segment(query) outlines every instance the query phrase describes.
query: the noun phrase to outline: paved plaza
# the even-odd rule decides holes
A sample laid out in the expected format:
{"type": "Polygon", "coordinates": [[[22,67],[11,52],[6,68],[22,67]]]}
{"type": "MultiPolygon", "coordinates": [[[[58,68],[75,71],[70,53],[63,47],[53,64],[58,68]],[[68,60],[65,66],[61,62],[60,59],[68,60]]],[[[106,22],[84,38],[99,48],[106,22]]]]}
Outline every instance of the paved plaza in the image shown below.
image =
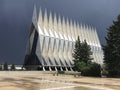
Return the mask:
{"type": "Polygon", "coordinates": [[[0,90],[119,90],[120,88],[120,79],[118,78],[99,78],[83,77],[75,77],[71,75],[58,75],[58,76],[51,74],[46,73],[38,71],[1,71],[0,74],[0,90]]]}

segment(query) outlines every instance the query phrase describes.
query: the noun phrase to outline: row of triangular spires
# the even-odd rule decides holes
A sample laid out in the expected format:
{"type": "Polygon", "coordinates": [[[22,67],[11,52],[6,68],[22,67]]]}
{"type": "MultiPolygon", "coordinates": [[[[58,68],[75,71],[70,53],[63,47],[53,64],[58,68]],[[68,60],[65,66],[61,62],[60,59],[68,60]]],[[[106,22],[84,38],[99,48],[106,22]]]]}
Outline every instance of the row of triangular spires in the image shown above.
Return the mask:
{"type": "MultiPolygon", "coordinates": [[[[52,15],[51,11],[48,18],[47,12],[46,9],[43,15],[42,12],[41,8],[40,7],[39,15],[38,19],[36,18],[36,24],[34,25],[38,25],[37,29],[38,28],[41,30],[39,31],[41,35],[42,34],[43,34],[47,36],[53,36],[71,40],[74,41],[76,40],[79,35],[81,41],[85,41],[83,40],[87,39],[85,40],[89,43],[88,44],[95,46],[97,46],[101,47],[99,39],[97,34],[96,29],[89,25],[85,24],[80,24],[80,23],[70,19],[62,17],[62,20],[60,16],[58,16],[58,19],[56,15],[57,14],[52,15]],[[53,19],[52,17],[53,15],[53,19]]],[[[34,8],[34,15],[36,15],[37,15],[36,10],[36,8],[34,8]]],[[[34,19],[33,22],[35,22],[34,19]]],[[[34,16],[36,17],[38,16],[34,16]]]]}
{"type": "Polygon", "coordinates": [[[61,18],[59,15],[57,19],[57,17],[56,14],[52,15],[50,12],[49,16],[48,18],[47,12],[45,9],[44,16],[42,16],[43,14],[42,15],[42,11],[40,8],[38,20],[37,17],[36,8],[34,8],[33,17],[32,21],[36,28],[36,30],[38,30],[39,35],[42,35],[46,37],[50,37],[57,38],[73,42],[75,42],[78,36],[79,36],[81,41],[82,41],[86,40],[89,45],[91,46],[93,53],[93,57],[95,60],[97,62],[101,64],[103,63],[103,55],[101,47],[97,33],[95,28],[94,28],[89,25],[89,26],[85,24],[83,25],[84,24],[80,24],[74,20],[74,21],[70,19],[69,21],[68,17],[66,20],[63,16],[61,20],[61,18]],[[53,15],[53,18],[52,17],[53,15]]]}

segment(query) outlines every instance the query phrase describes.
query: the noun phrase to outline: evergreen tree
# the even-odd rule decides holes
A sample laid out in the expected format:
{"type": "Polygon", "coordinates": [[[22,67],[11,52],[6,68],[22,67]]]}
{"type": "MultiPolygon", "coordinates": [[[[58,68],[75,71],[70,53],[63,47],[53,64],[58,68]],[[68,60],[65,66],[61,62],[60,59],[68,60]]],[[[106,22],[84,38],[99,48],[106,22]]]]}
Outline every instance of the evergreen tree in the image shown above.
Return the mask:
{"type": "Polygon", "coordinates": [[[4,64],[4,70],[8,70],[8,65],[6,61],[4,64]]]}
{"type": "Polygon", "coordinates": [[[81,53],[80,57],[81,55],[81,60],[87,64],[91,63],[91,60],[94,58],[91,58],[92,52],[91,53],[91,48],[87,43],[85,39],[83,43],[81,43],[81,51],[80,55],[81,53]]]}
{"type": "Polygon", "coordinates": [[[0,71],[2,71],[2,65],[0,65],[0,71]]]}
{"type": "Polygon", "coordinates": [[[75,47],[73,55],[74,60],[72,61],[74,61],[74,65],[73,69],[78,71],[82,71],[86,65],[90,63],[92,59],[91,56],[92,54],[90,46],[87,44],[86,39],[85,41],[81,43],[78,35],[78,38],[75,43],[75,47]]]}
{"type": "Polygon", "coordinates": [[[78,38],[75,43],[75,46],[73,56],[74,60],[72,61],[74,61],[74,65],[73,69],[79,71],[79,67],[78,62],[82,61],[81,60],[80,55],[80,51],[81,43],[78,35],[78,38]]]}
{"type": "Polygon", "coordinates": [[[14,64],[11,65],[11,70],[15,70],[16,69],[14,64]]]}
{"type": "Polygon", "coordinates": [[[91,58],[92,53],[91,50],[90,46],[87,44],[86,40],[83,40],[85,41],[81,43],[79,37],[78,38],[75,43],[75,48],[73,54],[74,61],[73,59],[74,63],[74,67],[72,68],[76,71],[82,72],[81,73],[81,75],[88,76],[96,76],[94,77],[98,76],[101,76],[101,66],[100,65],[96,63],[91,61],[93,58],[91,58]]]}
{"type": "Polygon", "coordinates": [[[115,75],[119,76],[118,75],[120,76],[120,14],[115,22],[114,20],[113,23],[108,29],[108,33],[105,39],[106,39],[106,44],[107,45],[103,46],[104,54],[104,62],[106,67],[106,71],[107,70],[109,75],[112,76],[117,76],[115,75]]]}

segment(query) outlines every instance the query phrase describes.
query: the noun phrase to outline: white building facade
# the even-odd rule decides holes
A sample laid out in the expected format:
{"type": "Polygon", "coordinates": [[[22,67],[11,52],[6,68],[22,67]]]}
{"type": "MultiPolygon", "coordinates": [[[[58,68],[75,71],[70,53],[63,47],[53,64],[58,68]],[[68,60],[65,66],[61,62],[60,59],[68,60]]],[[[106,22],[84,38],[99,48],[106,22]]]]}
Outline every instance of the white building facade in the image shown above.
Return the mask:
{"type": "Polygon", "coordinates": [[[61,18],[59,15],[58,19],[55,14],[53,16],[50,12],[49,16],[45,10],[44,17],[45,18],[43,18],[41,9],[40,8],[38,19],[37,18],[36,10],[34,7],[34,9],[31,28],[29,36],[29,40],[27,46],[25,60],[24,62],[24,66],[29,69],[31,68],[46,71],[46,70],[53,71],[61,70],[62,71],[72,71],[73,64],[74,64],[72,55],[74,48],[75,42],[79,36],[81,42],[85,40],[90,46],[93,53],[92,57],[94,58],[92,62],[96,62],[102,65],[103,63],[103,54],[98,36],[95,28],[92,27],[87,25],[79,24],[79,22],[74,21],[70,19],[61,18]],[[51,17],[54,16],[53,18],[51,17]]]}

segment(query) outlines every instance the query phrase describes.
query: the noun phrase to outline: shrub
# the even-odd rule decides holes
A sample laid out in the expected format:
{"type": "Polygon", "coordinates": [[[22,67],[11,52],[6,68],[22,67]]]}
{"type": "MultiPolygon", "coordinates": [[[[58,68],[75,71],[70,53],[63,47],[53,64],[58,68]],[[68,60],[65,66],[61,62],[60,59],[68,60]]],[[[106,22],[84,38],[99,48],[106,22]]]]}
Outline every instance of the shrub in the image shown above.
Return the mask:
{"type": "Polygon", "coordinates": [[[77,65],[73,68],[76,72],[76,70],[80,72],[84,70],[86,66],[86,63],[82,61],[75,64],[77,65]]]}
{"type": "Polygon", "coordinates": [[[62,71],[58,71],[58,74],[64,74],[66,72],[62,71]]]}
{"type": "Polygon", "coordinates": [[[101,68],[99,64],[95,63],[90,63],[92,64],[88,64],[81,72],[81,75],[88,76],[97,76],[97,77],[101,76],[101,68]]]}

